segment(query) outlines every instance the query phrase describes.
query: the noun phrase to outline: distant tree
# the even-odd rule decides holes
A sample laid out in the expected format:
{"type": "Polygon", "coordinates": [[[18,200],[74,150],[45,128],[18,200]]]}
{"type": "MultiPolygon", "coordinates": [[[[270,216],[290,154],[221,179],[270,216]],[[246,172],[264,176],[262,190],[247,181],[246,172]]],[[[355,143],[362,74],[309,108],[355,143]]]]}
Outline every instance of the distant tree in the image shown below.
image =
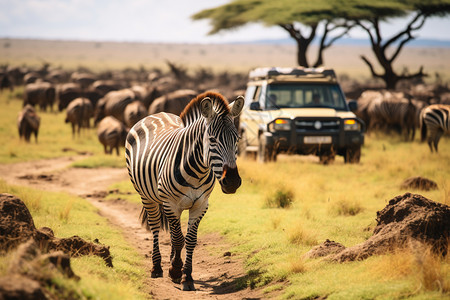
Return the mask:
{"type": "Polygon", "coordinates": [[[317,67],[323,65],[323,52],[333,44],[338,39],[345,35],[353,25],[346,20],[341,18],[334,13],[334,6],[338,5],[341,1],[335,0],[308,0],[304,1],[286,0],[235,0],[227,4],[214,8],[204,10],[197,13],[192,16],[193,20],[210,19],[212,28],[209,34],[215,34],[223,30],[228,30],[235,29],[249,23],[261,23],[267,26],[278,26],[282,28],[296,41],[297,47],[297,61],[300,66],[308,67],[310,66],[317,67]],[[312,42],[317,36],[319,39],[319,44],[316,61],[311,65],[308,60],[307,53],[312,42]]]}
{"type": "Polygon", "coordinates": [[[404,68],[401,73],[395,71],[393,65],[395,61],[406,44],[415,38],[413,34],[422,28],[427,18],[434,16],[442,17],[446,15],[450,12],[450,0],[403,0],[399,1],[391,0],[374,1],[356,0],[349,1],[349,6],[336,6],[336,10],[337,14],[347,19],[353,21],[368,34],[372,49],[376,59],[383,70],[383,72],[376,71],[374,65],[366,56],[362,55],[361,58],[368,66],[373,77],[382,79],[385,83],[387,89],[394,89],[399,81],[407,79],[422,78],[427,75],[423,72],[423,65],[416,73],[410,74],[404,68]],[[390,21],[395,18],[402,18],[406,20],[406,25],[390,38],[383,38],[380,26],[382,22],[390,21]]]}

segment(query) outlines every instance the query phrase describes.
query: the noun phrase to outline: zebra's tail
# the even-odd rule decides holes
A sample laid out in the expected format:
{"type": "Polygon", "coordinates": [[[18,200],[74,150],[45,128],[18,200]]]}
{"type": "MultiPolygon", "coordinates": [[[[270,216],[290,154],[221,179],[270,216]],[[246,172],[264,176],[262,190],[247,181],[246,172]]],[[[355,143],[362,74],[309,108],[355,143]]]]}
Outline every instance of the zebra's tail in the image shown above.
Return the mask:
{"type": "Polygon", "coordinates": [[[427,127],[425,121],[424,123],[424,118],[421,117],[420,120],[421,136],[421,140],[423,143],[426,139],[427,131],[427,127]]]}
{"type": "MultiPolygon", "coordinates": [[[[162,230],[167,231],[169,230],[169,223],[167,217],[164,212],[163,205],[159,205],[160,213],[161,216],[160,221],[160,226],[162,230]]],[[[139,217],[141,221],[141,225],[146,227],[145,228],[149,231],[151,231],[151,229],[148,222],[148,215],[144,207],[143,206],[139,217]]]]}

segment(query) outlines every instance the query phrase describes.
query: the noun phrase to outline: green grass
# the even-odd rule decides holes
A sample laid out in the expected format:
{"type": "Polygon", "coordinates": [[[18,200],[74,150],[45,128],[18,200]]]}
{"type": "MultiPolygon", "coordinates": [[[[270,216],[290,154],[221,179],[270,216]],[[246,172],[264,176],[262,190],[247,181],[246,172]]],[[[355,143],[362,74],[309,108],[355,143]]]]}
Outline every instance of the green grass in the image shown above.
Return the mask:
{"type": "Polygon", "coordinates": [[[82,130],[81,135],[73,138],[70,124],[64,122],[66,116],[64,112],[56,112],[57,107],[54,104],[54,112],[36,110],[41,119],[40,127],[37,144],[33,135],[30,143],[20,140],[17,127],[17,117],[22,108],[23,88],[19,87],[14,90],[14,92],[4,91],[0,96],[0,104],[2,108],[0,111],[0,136],[3,141],[8,141],[0,143],[0,163],[4,164],[25,161],[76,155],[82,153],[92,154],[95,157],[88,157],[86,162],[77,162],[77,166],[84,167],[113,166],[125,166],[125,160],[122,151],[119,157],[115,155],[111,156],[104,155],[103,147],[98,140],[95,127],[82,130]]]}
{"type": "MultiPolygon", "coordinates": [[[[103,244],[110,246],[110,251],[113,258],[113,268],[107,267],[102,258],[95,256],[87,256],[70,259],[74,273],[82,278],[79,282],[58,276],[53,280],[73,291],[83,298],[106,299],[145,299],[144,281],[147,276],[141,256],[124,239],[121,233],[116,229],[111,228],[106,219],[97,214],[97,210],[83,199],[63,193],[48,192],[17,186],[11,186],[0,180],[0,191],[16,195],[23,200],[31,212],[36,228],[49,227],[54,231],[56,237],[62,238],[77,235],[86,240],[91,242],[97,239],[103,244]]],[[[0,275],[7,273],[8,257],[0,257],[0,275]]]]}
{"type": "MultiPolygon", "coordinates": [[[[427,289],[424,281],[417,278],[418,270],[414,265],[401,274],[390,274],[385,270],[400,269],[395,263],[398,259],[382,256],[372,257],[364,261],[341,264],[332,263],[317,259],[305,260],[300,258],[315,245],[329,239],[350,247],[363,242],[369,237],[375,224],[376,212],[384,208],[389,200],[406,192],[418,193],[437,202],[450,204],[450,140],[447,136],[440,140],[440,154],[431,154],[426,144],[420,143],[417,136],[414,142],[405,144],[399,136],[367,135],[360,164],[345,165],[341,156],[333,164],[325,166],[314,160],[299,156],[280,156],[277,163],[259,164],[251,160],[237,159],[243,183],[235,195],[223,195],[218,187],[212,193],[209,210],[199,227],[200,241],[202,233],[219,232],[233,245],[231,251],[244,259],[247,275],[241,282],[242,286],[263,287],[266,292],[277,291],[283,299],[309,299],[326,295],[330,299],[398,299],[402,298],[421,299],[445,299],[450,295],[435,288],[427,289]],[[407,190],[399,188],[402,182],[411,176],[422,176],[435,181],[439,185],[439,190],[427,191],[407,190]],[[273,205],[267,205],[267,198],[276,200],[273,205]],[[287,198],[289,203],[288,207],[280,208],[287,198]]],[[[126,242],[120,239],[118,233],[105,225],[104,220],[97,216],[86,202],[66,195],[20,189],[16,191],[26,200],[36,218],[37,226],[48,226],[54,229],[57,236],[67,236],[78,234],[89,240],[98,238],[113,249],[115,267],[113,272],[105,267],[100,260],[94,257],[77,258],[74,262],[75,272],[82,277],[83,290],[96,295],[120,284],[124,290],[133,289],[135,282],[142,282],[138,259],[126,242]],[[84,215],[93,220],[85,220],[84,215]]],[[[72,139],[70,127],[63,122],[64,114],[42,113],[42,127],[38,144],[19,141],[15,120],[21,105],[19,92],[0,94],[0,135],[5,142],[0,144],[0,164],[70,155],[77,152],[63,152],[64,147],[93,154],[75,163],[76,167],[99,167],[106,166],[125,167],[123,156],[105,155],[93,129],[85,132],[81,138],[72,139]]],[[[138,204],[141,200],[128,180],[111,185],[110,190],[119,190],[106,198],[121,198],[138,204]]],[[[448,260],[436,260],[445,282],[450,281],[450,266],[448,260]]]]}

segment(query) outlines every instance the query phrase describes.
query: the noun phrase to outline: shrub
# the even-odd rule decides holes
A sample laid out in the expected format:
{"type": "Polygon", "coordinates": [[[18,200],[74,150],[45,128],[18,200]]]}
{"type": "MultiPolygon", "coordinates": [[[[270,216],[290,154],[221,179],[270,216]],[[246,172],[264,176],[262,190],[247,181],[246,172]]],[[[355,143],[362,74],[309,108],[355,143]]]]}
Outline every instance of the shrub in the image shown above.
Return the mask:
{"type": "Polygon", "coordinates": [[[282,188],[278,188],[272,193],[267,196],[266,195],[265,203],[265,207],[272,208],[289,208],[291,205],[293,201],[294,197],[294,193],[290,189],[282,188]]]}

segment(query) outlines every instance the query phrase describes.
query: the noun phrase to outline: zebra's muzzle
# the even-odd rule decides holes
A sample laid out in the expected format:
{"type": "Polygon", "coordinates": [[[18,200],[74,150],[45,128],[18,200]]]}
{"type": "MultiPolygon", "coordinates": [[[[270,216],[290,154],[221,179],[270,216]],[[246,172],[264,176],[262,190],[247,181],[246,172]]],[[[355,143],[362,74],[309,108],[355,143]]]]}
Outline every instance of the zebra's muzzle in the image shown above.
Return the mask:
{"type": "Polygon", "coordinates": [[[227,194],[231,194],[236,192],[236,190],[240,187],[241,183],[241,179],[239,175],[238,170],[237,168],[230,168],[226,165],[223,166],[223,171],[221,179],[219,180],[223,193],[227,194]]]}

